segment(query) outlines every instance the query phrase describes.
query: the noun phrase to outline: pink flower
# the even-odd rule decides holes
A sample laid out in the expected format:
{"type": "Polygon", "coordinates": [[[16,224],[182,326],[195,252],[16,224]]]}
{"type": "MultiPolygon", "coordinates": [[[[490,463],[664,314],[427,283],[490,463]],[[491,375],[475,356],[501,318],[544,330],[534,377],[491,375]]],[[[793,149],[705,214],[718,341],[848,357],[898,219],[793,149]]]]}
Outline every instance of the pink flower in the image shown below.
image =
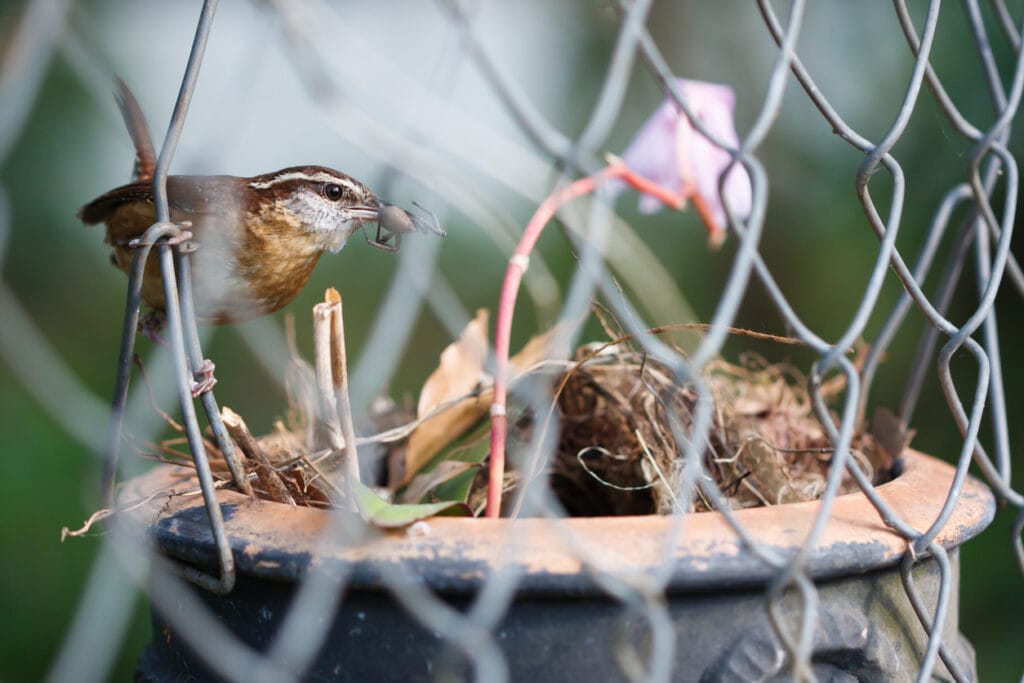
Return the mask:
{"type": "MultiPolygon", "coordinates": [[[[736,164],[730,171],[723,188],[724,197],[720,197],[718,189],[719,178],[731,161],[731,154],[715,144],[693,127],[674,99],[669,97],[659,107],[639,131],[621,157],[627,166],[638,174],[686,198],[698,194],[708,209],[705,219],[714,222],[707,227],[713,232],[722,232],[727,224],[723,198],[734,214],[741,219],[746,218],[751,211],[752,191],[749,175],[741,164],[736,164]]],[[[714,136],[734,148],[739,145],[734,122],[735,94],[730,86],[677,78],[677,84],[690,110],[714,136]]],[[[641,213],[652,213],[663,207],[662,201],[651,195],[643,194],[638,202],[641,213]]]]}

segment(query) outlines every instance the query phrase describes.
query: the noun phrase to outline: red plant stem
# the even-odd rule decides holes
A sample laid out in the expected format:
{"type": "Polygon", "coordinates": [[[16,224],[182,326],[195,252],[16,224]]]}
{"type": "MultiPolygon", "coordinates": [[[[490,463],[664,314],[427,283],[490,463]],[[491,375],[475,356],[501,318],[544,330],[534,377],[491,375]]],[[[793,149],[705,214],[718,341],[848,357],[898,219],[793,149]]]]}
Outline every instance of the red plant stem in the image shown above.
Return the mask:
{"type": "Polygon", "coordinates": [[[593,192],[599,180],[607,176],[607,168],[595,174],[578,180],[552,194],[540,205],[528,224],[509,262],[501,290],[496,318],[494,391],[491,412],[490,457],[486,517],[499,517],[504,476],[507,423],[506,407],[510,339],[514,308],[522,277],[528,265],[528,258],[547,223],[559,208],[576,197],[593,192]]]}
{"type": "Polygon", "coordinates": [[[510,337],[516,299],[522,278],[528,266],[529,257],[544,228],[561,206],[578,197],[593,192],[600,183],[615,178],[620,178],[638,191],[655,197],[670,208],[681,209],[689,196],[695,197],[694,205],[707,227],[713,244],[721,240],[717,236],[725,231],[712,223],[706,203],[693,191],[674,192],[634,173],[620,160],[614,160],[610,165],[593,175],[578,180],[552,194],[540,205],[528,224],[509,262],[501,290],[496,316],[494,389],[491,412],[490,455],[486,517],[499,518],[504,476],[507,433],[507,399],[510,337]]]}

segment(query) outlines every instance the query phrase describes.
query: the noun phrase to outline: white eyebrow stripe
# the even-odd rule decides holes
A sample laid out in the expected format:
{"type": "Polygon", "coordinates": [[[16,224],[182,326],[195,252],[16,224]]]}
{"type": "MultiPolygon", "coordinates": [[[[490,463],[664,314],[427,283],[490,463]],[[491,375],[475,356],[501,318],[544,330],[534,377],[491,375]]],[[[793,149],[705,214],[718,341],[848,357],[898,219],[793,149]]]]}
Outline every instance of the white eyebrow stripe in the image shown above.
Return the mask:
{"type": "Polygon", "coordinates": [[[264,181],[256,181],[249,183],[249,188],[258,190],[266,189],[282,183],[294,180],[304,180],[312,182],[331,182],[346,187],[354,193],[358,195],[362,195],[362,190],[354,183],[348,179],[339,177],[329,173],[323,172],[318,172],[311,174],[300,172],[290,172],[281,175],[275,176],[268,180],[264,181]]]}

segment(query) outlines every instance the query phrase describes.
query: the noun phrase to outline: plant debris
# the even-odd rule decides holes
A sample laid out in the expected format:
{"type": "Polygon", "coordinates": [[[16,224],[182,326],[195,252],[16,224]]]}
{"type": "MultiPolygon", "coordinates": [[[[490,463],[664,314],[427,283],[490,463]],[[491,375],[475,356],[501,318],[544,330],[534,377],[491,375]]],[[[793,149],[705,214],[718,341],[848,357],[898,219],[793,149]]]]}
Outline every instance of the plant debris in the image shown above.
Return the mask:
{"type": "MultiPolygon", "coordinates": [[[[563,428],[551,468],[551,487],[571,515],[668,514],[682,507],[699,513],[715,507],[698,485],[692,501],[683,506],[677,498],[683,478],[686,451],[702,453],[703,470],[714,480],[732,509],[815,500],[824,490],[832,457],[832,446],[812,410],[805,379],[789,364],[772,364],[750,353],[738,365],[716,360],[703,375],[710,394],[710,427],[704,449],[683,441],[692,430],[698,398],[694,385],[678,385],[667,367],[633,350],[609,347],[594,356],[584,349],[575,368],[566,374],[556,403],[563,428]]],[[[889,480],[894,458],[871,434],[860,430],[854,437],[850,450],[857,464],[875,484],[889,480]]],[[[849,474],[844,472],[840,492],[856,491],[857,485],[849,474]]]]}
{"type": "MultiPolygon", "coordinates": [[[[524,487],[544,477],[569,515],[667,514],[684,509],[693,513],[716,508],[709,476],[723,496],[717,503],[736,509],[813,500],[824,492],[833,456],[832,446],[812,408],[806,380],[794,367],[746,353],[736,365],[718,359],[704,372],[706,437],[703,443],[691,441],[700,400],[696,385],[677,381],[670,368],[630,346],[628,338],[581,346],[572,358],[551,348],[557,329],[530,341],[510,363],[517,379],[543,383],[556,396],[549,415],[535,415],[521,408],[510,421],[510,441],[522,444],[558,423],[555,452],[546,461],[521,463],[505,472],[506,502],[524,487]],[[686,457],[700,457],[699,466],[688,468],[686,457]]],[[[406,526],[433,514],[481,514],[485,505],[489,441],[486,435],[493,385],[486,368],[488,316],[482,309],[440,357],[439,366],[423,385],[415,417],[390,400],[376,401],[368,421],[378,433],[352,440],[352,453],[359,446],[362,475],[352,470],[338,412],[348,399],[338,394],[344,383],[343,344],[337,339],[320,338],[316,370],[294,353],[287,375],[289,410],[268,435],[254,438],[239,415],[225,406],[223,418],[246,461],[244,465],[256,496],[296,505],[356,508],[368,522],[384,527],[406,526]]],[[[858,430],[849,446],[855,463],[875,485],[889,479],[914,433],[891,412],[878,410],[873,421],[873,432],[858,430]]],[[[149,450],[188,465],[172,439],[149,450]]],[[[820,386],[826,405],[845,390],[841,379],[820,386]]],[[[340,325],[340,319],[324,315],[318,306],[320,331],[340,325]]],[[[845,493],[858,488],[852,477],[844,471],[839,489],[845,493]]],[[[213,468],[218,479],[230,478],[224,466],[213,468]]],[[[667,326],[651,332],[672,331],[680,326],[667,326]]],[[[340,305],[329,293],[327,305],[340,305]]],[[[789,344],[789,339],[758,335],[789,344]]]]}
{"type": "MultiPolygon", "coordinates": [[[[493,389],[490,376],[484,369],[488,348],[488,312],[481,308],[455,341],[441,353],[439,366],[428,378],[422,387],[416,416],[423,421],[410,435],[405,455],[403,473],[397,482],[399,486],[407,484],[430,463],[439,452],[479,423],[487,414],[493,398],[493,389]]],[[[533,338],[521,351],[509,360],[513,374],[521,374],[541,362],[549,355],[559,355],[550,348],[558,328],[556,327],[543,334],[533,338]]]]}

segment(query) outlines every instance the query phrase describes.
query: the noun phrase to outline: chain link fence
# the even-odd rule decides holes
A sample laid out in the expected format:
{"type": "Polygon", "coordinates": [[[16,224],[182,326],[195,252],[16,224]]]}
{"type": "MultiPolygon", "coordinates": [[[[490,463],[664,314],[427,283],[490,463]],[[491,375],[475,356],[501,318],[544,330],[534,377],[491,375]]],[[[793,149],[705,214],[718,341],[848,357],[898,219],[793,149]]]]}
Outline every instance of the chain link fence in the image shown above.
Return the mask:
{"type": "MultiPolygon", "coordinates": [[[[1021,10],[999,1],[851,7],[785,3],[483,3],[440,0],[434,5],[278,2],[99,8],[52,0],[34,0],[5,13],[0,71],[0,352],[5,364],[5,433],[25,450],[7,454],[24,471],[45,459],[30,440],[36,418],[18,422],[28,399],[71,439],[53,442],[87,464],[33,478],[32,505],[62,497],[91,506],[96,473],[112,449],[158,443],[166,426],[157,409],[178,401],[206,504],[182,508],[208,546],[190,564],[188,551],[158,552],[125,514],[60,547],[61,554],[96,553],[84,582],[73,582],[77,605],[43,668],[51,680],[102,680],[139,650],[134,582],[160,617],[153,641],[180,639],[206,672],[231,680],[361,679],[359,664],[320,673],[336,612],[364,621],[386,595],[437,642],[393,649],[411,668],[388,669],[399,622],[375,630],[367,646],[391,678],[502,680],[524,677],[531,658],[547,663],[549,680],[571,680],[570,661],[605,653],[615,665],[607,680],[828,680],[842,670],[876,681],[894,661],[914,663],[900,680],[973,680],[976,666],[958,631],[973,642],[982,674],[1019,676],[1021,664],[1006,647],[1022,623],[1024,498],[1010,473],[1020,362],[1015,353],[1024,276],[1012,251],[1020,156],[1011,135],[1024,83],[1021,10]],[[74,173],[51,167],[63,155],[114,158],[71,127],[114,129],[113,76],[139,81],[143,101],[171,97],[191,31],[195,39],[155,171],[158,180],[180,164],[216,174],[305,162],[327,163],[435,211],[451,235],[444,240],[409,238],[399,254],[361,263],[357,238],[306,289],[337,283],[346,301],[352,412],[365,418],[378,395],[409,391],[480,306],[495,308],[502,274],[532,210],[570,181],[598,173],[663,97],[673,98],[692,126],[707,133],[676,77],[730,82],[736,93],[739,142],[726,150],[752,181],[749,214],[729,213],[726,246],[713,252],[696,237],[694,212],[641,216],[605,187],[559,213],[563,237],[543,242],[523,278],[528,301],[513,334],[581,320],[597,299],[616,329],[678,385],[693,386],[692,420],[671,425],[682,465],[669,487],[676,513],[662,519],[648,555],[639,545],[610,563],[599,547],[621,541],[615,526],[572,527],[542,477],[521,498],[522,525],[486,526],[492,558],[471,556],[472,579],[451,579],[467,557],[440,571],[411,561],[362,563],[351,554],[372,532],[349,516],[333,514],[315,534],[293,531],[297,553],[323,558],[297,571],[287,592],[248,583],[242,522],[244,506],[203,460],[211,438],[226,457],[235,446],[223,433],[213,392],[198,401],[214,432],[203,432],[188,383],[205,356],[220,362],[218,399],[242,407],[251,425],[281,412],[290,353],[282,325],[265,319],[226,329],[195,328],[185,254],[159,238],[180,234],[158,190],[156,224],[136,258],[158,258],[183,304],[168,307],[170,349],[152,348],[130,388],[139,298],[128,298],[111,429],[107,400],[124,282],[101,271],[105,257],[95,230],[62,241],[72,222],[35,206],[57,191],[75,207],[103,190],[77,162],[74,173]],[[716,416],[706,372],[723,357],[749,348],[777,354],[778,347],[735,335],[737,328],[761,330],[798,343],[785,357],[804,374],[810,407],[829,445],[820,499],[787,544],[771,536],[790,521],[760,522],[733,510],[703,464],[716,416]],[[855,442],[868,410],[891,405],[900,448],[913,428],[916,444],[953,464],[939,496],[912,490],[900,506],[866,475],[855,442]],[[849,514],[865,515],[894,543],[874,559],[900,578],[882,589],[886,600],[908,602],[910,653],[886,642],[869,594],[834,610],[835,565],[860,541],[849,514]],[[603,613],[567,614],[549,630],[521,604],[550,594],[553,556],[578,565],[591,593],[613,606],[614,617],[559,658],[505,640],[516,628],[560,642],[603,613]],[[713,631],[720,615],[693,611],[702,599],[680,587],[698,574],[717,590],[727,583],[756,595],[756,608],[730,607],[764,629],[745,633],[721,659],[698,666],[690,654],[688,619],[713,631]],[[701,542],[729,544],[738,578],[723,579],[691,567],[701,542]],[[224,623],[225,605],[243,615],[280,614],[268,642],[255,643],[224,623]],[[959,543],[987,524],[992,496],[1000,507],[995,527],[973,543],[991,550],[959,572],[959,543]],[[684,352],[655,327],[706,322],[698,341],[684,352]],[[63,100],[104,114],[103,122],[81,121],[50,103],[63,100]],[[710,531],[690,509],[699,498],[720,510],[710,531]],[[845,477],[868,506],[853,514],[840,494],[845,477]],[[972,580],[973,573],[1005,588],[992,604],[972,580]],[[33,165],[25,148],[58,149],[33,165]],[[971,600],[1005,611],[997,620],[971,600]]],[[[540,430],[508,451],[520,470],[535,451],[548,464],[556,445],[540,430]]],[[[550,413],[556,396],[542,383],[512,390],[534,416],[550,413]]],[[[52,504],[63,517],[49,530],[8,509],[17,536],[76,525],[79,508],[52,504]]],[[[11,583],[5,645],[17,648],[21,600],[11,583]]],[[[444,534],[443,520],[399,534],[397,557],[422,533],[444,534]]],[[[118,478],[131,479],[148,468],[143,459],[123,457],[118,478]]],[[[19,574],[33,574],[34,557],[18,556],[19,574]]],[[[291,306],[301,328],[310,297],[291,306]]],[[[567,347],[590,339],[564,331],[567,347]]]]}

